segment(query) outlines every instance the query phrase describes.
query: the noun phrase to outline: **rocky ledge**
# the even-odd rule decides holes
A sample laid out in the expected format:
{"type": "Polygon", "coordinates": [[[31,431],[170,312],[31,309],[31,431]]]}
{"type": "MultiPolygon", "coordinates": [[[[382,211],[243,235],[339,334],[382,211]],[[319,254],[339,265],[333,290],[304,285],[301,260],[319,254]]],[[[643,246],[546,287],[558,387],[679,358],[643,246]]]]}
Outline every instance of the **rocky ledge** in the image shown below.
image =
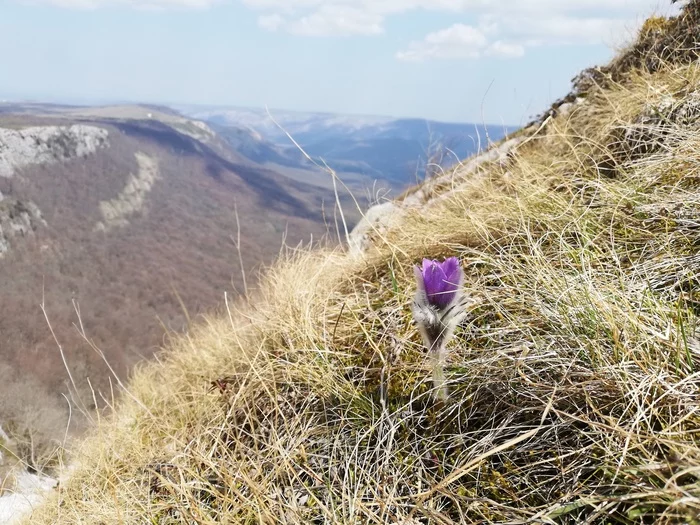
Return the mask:
{"type": "Polygon", "coordinates": [[[84,125],[72,125],[70,126],[43,126],[20,129],[0,128],[0,177],[12,177],[17,169],[27,165],[59,162],[78,157],[84,157],[107,145],[108,130],[99,127],[84,125]]]}

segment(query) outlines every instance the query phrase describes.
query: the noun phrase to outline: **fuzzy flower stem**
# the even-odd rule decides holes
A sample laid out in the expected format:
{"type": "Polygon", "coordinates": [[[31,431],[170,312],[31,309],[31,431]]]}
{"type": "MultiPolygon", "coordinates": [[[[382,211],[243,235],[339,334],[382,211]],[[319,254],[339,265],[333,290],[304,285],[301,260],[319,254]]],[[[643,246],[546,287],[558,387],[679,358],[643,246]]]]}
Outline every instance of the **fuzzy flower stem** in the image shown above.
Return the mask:
{"type": "Polygon", "coordinates": [[[458,261],[454,256],[442,262],[424,259],[421,268],[415,266],[417,289],[412,309],[415,321],[422,336],[424,344],[431,358],[434,390],[437,399],[445,401],[449,396],[444,371],[447,360],[447,343],[454,333],[455,329],[464,316],[464,302],[461,288],[464,276],[458,261]]]}
{"type": "Polygon", "coordinates": [[[447,350],[444,344],[436,349],[432,349],[433,357],[433,383],[436,399],[443,401],[446,401],[448,397],[448,391],[444,371],[444,367],[446,363],[447,355],[447,350]]]}

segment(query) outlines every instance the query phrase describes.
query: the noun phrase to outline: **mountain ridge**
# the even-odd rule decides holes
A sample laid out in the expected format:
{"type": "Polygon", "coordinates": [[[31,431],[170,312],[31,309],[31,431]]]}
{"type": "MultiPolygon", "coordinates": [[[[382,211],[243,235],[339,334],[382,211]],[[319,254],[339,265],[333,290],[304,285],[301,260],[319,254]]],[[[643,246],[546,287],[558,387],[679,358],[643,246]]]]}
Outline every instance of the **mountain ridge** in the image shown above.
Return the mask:
{"type": "Polygon", "coordinates": [[[491,142],[496,142],[516,129],[512,126],[447,123],[415,118],[399,118],[285,111],[273,111],[251,108],[176,106],[182,112],[194,118],[201,119],[216,127],[225,137],[228,129],[237,136],[238,143],[246,145],[257,160],[265,160],[265,154],[278,163],[298,166],[303,165],[304,159],[287,134],[305,151],[314,158],[321,158],[338,172],[356,172],[385,181],[396,190],[405,189],[407,180],[414,183],[425,177],[426,165],[436,160],[444,169],[486,147],[491,142]],[[246,143],[246,134],[251,138],[246,143]]]}

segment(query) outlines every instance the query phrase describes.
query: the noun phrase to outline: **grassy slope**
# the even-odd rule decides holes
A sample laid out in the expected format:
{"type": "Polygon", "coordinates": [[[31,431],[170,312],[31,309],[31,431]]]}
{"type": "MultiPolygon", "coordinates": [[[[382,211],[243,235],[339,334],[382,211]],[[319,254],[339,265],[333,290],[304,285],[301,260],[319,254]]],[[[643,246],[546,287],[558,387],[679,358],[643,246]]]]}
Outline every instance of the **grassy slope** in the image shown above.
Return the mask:
{"type": "Polygon", "coordinates": [[[383,234],[365,260],[352,260],[339,251],[291,253],[271,269],[258,296],[176,340],[160,359],[137,370],[113,417],[102,420],[75,456],[78,466],[67,485],[29,520],[33,523],[392,523],[519,522],[696,523],[700,507],[700,340],[696,337],[699,222],[700,108],[695,115],[683,104],[700,85],[700,67],[670,60],[652,73],[635,68],[613,83],[587,89],[585,102],[549,121],[519,147],[505,165],[491,165],[466,178],[457,169],[446,191],[424,208],[407,214],[399,227],[383,234]],[[408,310],[414,287],[411,268],[422,256],[459,255],[466,272],[466,289],[473,299],[468,318],[451,344],[450,401],[443,406],[429,400],[430,373],[408,310]],[[660,128],[625,135],[648,109],[665,114],[660,128]]]}
{"type": "MultiPolygon", "coordinates": [[[[161,347],[166,332],[184,332],[190,322],[219,304],[225,290],[235,294],[256,283],[258,267],[274,261],[283,243],[294,244],[324,237],[333,228],[335,200],[332,190],[290,179],[271,170],[252,165],[221,144],[222,139],[212,135],[204,144],[169,127],[185,128],[189,120],[162,114],[163,120],[135,120],[111,118],[140,108],[82,108],[83,115],[67,118],[63,113],[47,116],[45,105],[18,114],[0,114],[0,127],[10,124],[19,127],[87,124],[109,130],[109,145],[92,155],[56,163],[27,165],[11,178],[0,177],[0,217],[11,247],[0,263],[0,425],[16,443],[21,459],[31,467],[52,475],[66,432],[70,413],[64,395],[71,395],[58,341],[87,407],[103,404],[100,395],[93,401],[87,380],[98,390],[110,391],[110,370],[103,360],[103,354],[119,377],[124,377],[134,363],[151,357],[161,347]],[[99,232],[95,226],[104,219],[100,204],[122,194],[131,176],[139,173],[138,155],[145,154],[158,163],[159,177],[144,199],[143,208],[127,217],[129,224],[99,232]],[[5,219],[23,210],[16,202],[37,204],[46,222],[29,235],[13,235],[5,219]],[[91,110],[107,114],[105,119],[89,120],[91,110]],[[48,322],[40,307],[43,302],[48,322]]],[[[70,416],[70,435],[76,435],[84,428],[84,418],[70,416]]],[[[351,202],[346,192],[340,192],[341,203],[351,202]]],[[[352,225],[357,219],[357,214],[346,217],[352,225]]],[[[60,152],[61,140],[53,146],[60,152]]]]}

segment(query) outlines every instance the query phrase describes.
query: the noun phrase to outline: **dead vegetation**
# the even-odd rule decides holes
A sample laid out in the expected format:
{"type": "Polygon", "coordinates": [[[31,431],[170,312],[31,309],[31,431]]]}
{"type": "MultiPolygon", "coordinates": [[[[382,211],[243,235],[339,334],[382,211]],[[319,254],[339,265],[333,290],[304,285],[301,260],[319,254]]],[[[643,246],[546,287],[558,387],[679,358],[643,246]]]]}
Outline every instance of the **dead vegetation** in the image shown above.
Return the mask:
{"type": "MultiPolygon", "coordinates": [[[[17,442],[31,442],[18,458],[34,469],[52,465],[41,459],[65,437],[68,417],[65,396],[75,404],[70,435],[77,434],[85,425],[79,407],[91,411],[110,403],[116,382],[102,355],[122,380],[136,362],[151,357],[170,335],[183,332],[201,314],[215,309],[226,291],[230,296],[244,290],[243,274],[253,288],[259,266],[272,261],[285,241],[291,245],[325,235],[332,220],[334,198],[332,192],[287,180],[273,172],[233,163],[192,139],[156,122],[93,123],[89,125],[110,130],[109,145],[84,158],[72,158],[60,163],[24,166],[11,178],[0,177],[0,226],[10,238],[0,265],[0,356],[3,368],[0,381],[0,423],[17,442]],[[111,212],[108,231],[96,231],[95,225],[105,221],[105,203],[111,212]],[[79,392],[71,385],[58,347],[60,345],[79,392]],[[34,420],[19,410],[24,405],[37,413],[34,420]],[[144,170],[148,184],[133,179],[144,170]],[[237,238],[236,206],[240,220],[240,234],[237,238]],[[329,216],[323,217],[324,202],[329,216]]],[[[69,126],[71,121],[2,116],[1,126],[8,120],[31,126],[69,126]]]]}
{"type": "MultiPolygon", "coordinates": [[[[405,215],[400,225],[378,236],[364,259],[350,259],[340,251],[290,252],[269,271],[258,293],[179,339],[154,363],[140,367],[112,417],[100,423],[75,456],[79,466],[68,485],[30,518],[31,523],[394,523],[398,524],[499,523],[700,523],[700,357],[697,248],[700,241],[700,131],[696,119],[678,118],[676,108],[700,88],[698,64],[670,59],[655,70],[631,64],[623,76],[589,88],[585,102],[549,120],[510,154],[508,161],[483,165],[466,179],[456,170],[440,197],[405,215]],[[454,340],[446,373],[451,391],[448,403],[432,402],[430,371],[408,308],[414,290],[412,267],[423,256],[461,258],[473,304],[454,340]],[[626,139],[667,96],[675,99],[661,120],[648,124],[664,130],[626,139]]],[[[679,20],[692,20],[700,5],[692,1],[679,20]]],[[[681,21],[662,23],[663,28],[677,28],[681,21]]]]}
{"type": "Polygon", "coordinates": [[[572,91],[557,101],[540,117],[539,122],[543,121],[549,116],[556,116],[563,105],[568,105],[590,94],[618,83],[624,83],[630,74],[638,72],[654,73],[666,68],[691,64],[700,59],[700,49],[697,44],[700,39],[700,5],[694,0],[685,6],[679,16],[670,18],[655,16],[646,20],[642,27],[636,40],[613,59],[609,64],[585,69],[572,80],[573,86],[572,91]]]}

